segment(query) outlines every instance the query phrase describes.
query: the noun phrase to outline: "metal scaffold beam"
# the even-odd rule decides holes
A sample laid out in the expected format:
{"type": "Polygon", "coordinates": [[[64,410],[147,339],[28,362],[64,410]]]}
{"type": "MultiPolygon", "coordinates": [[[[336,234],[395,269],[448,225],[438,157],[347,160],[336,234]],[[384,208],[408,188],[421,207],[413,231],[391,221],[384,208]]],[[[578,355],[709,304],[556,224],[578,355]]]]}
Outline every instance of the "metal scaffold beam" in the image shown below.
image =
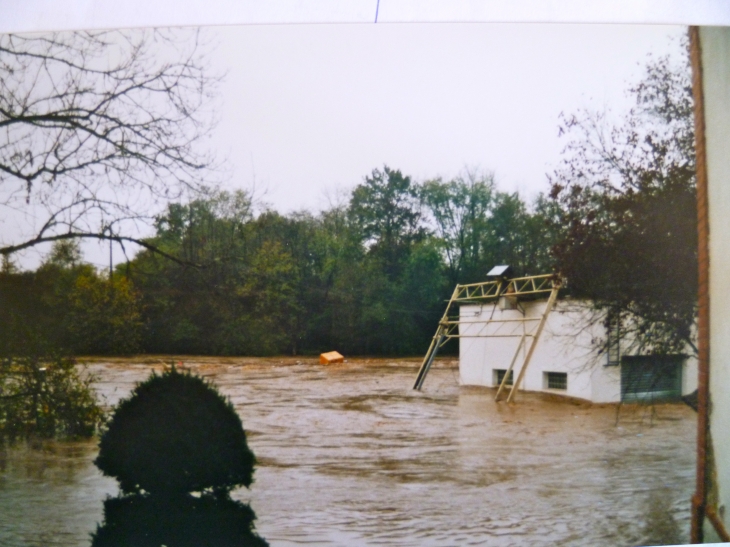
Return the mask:
{"type": "MultiPolygon", "coordinates": [[[[532,339],[530,347],[521,367],[517,380],[514,382],[507,399],[507,402],[511,402],[514,398],[532,357],[542,332],[548,316],[552,309],[557,298],[559,288],[559,284],[557,284],[552,290],[544,311],[541,318],[535,333],[532,339]]],[[[500,400],[495,397],[495,401],[500,400]]]]}
{"type": "Polygon", "coordinates": [[[499,400],[499,397],[504,389],[522,348],[529,343],[527,354],[523,361],[517,381],[513,385],[508,396],[508,402],[512,401],[532,356],[549,314],[555,303],[561,284],[559,279],[551,274],[506,279],[502,278],[486,282],[456,286],[448,303],[419,370],[413,389],[420,390],[440,348],[451,339],[465,337],[520,337],[520,341],[511,363],[500,385],[495,400],[499,400]],[[459,315],[452,315],[454,308],[460,304],[473,303],[497,302],[500,297],[515,298],[518,302],[520,297],[549,294],[548,302],[541,318],[500,319],[474,320],[462,320],[459,315]],[[504,332],[503,326],[525,324],[539,322],[529,333],[524,327],[522,333],[518,334],[513,331],[504,332]],[[464,334],[459,331],[460,325],[474,325],[481,323],[482,327],[475,333],[464,334]]]}

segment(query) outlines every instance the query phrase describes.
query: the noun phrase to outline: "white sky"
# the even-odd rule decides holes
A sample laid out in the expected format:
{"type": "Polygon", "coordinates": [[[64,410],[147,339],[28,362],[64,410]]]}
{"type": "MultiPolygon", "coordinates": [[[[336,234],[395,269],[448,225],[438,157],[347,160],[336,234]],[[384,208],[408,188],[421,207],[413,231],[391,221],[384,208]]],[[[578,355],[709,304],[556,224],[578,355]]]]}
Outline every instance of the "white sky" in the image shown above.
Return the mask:
{"type": "Polygon", "coordinates": [[[531,195],[548,190],[545,175],[558,161],[563,143],[556,137],[560,112],[572,113],[581,108],[622,110],[629,106],[625,90],[640,77],[647,54],[677,51],[677,39],[686,31],[685,27],[629,25],[437,24],[249,26],[211,29],[220,39],[218,59],[229,74],[223,88],[221,119],[214,142],[216,147],[230,158],[234,171],[231,187],[267,189],[265,200],[281,212],[327,206],[322,194],[337,187],[353,188],[373,169],[386,164],[420,180],[440,175],[448,178],[467,166],[495,171],[501,189],[531,195]]]}
{"type": "MultiPolygon", "coordinates": [[[[229,157],[232,175],[227,188],[255,189],[272,207],[284,213],[302,209],[317,210],[327,206],[325,193],[354,187],[375,168],[388,164],[419,181],[436,176],[451,177],[467,166],[495,171],[500,190],[521,192],[526,198],[548,189],[545,175],[559,161],[562,144],[557,135],[560,112],[573,113],[579,108],[623,110],[630,106],[625,89],[639,78],[648,54],[678,53],[677,39],[685,33],[687,27],[652,25],[444,23],[380,24],[255,25],[207,28],[217,45],[214,68],[228,72],[221,89],[220,122],[210,144],[223,156],[229,157]]],[[[108,244],[90,243],[84,244],[85,258],[100,266],[108,264],[108,244]]],[[[36,267],[44,249],[34,249],[19,257],[24,268],[36,267]]],[[[117,249],[115,263],[124,259],[117,249]]]]}

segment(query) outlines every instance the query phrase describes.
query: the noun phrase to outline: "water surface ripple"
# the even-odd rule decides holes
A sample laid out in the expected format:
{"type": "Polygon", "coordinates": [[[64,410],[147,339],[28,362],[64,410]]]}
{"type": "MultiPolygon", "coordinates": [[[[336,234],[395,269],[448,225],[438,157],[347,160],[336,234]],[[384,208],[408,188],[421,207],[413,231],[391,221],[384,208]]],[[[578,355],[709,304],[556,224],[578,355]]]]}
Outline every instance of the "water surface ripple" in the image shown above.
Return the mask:
{"type": "MultiPolygon", "coordinates": [[[[515,405],[494,404],[492,390],[458,387],[454,361],[433,368],[422,392],[411,391],[418,361],[356,360],[340,365],[321,366],[311,359],[246,359],[182,358],[183,364],[214,381],[238,409],[259,462],[252,490],[238,489],[232,497],[250,502],[258,516],[257,529],[273,546],[318,545],[372,545],[435,546],[458,545],[606,546],[687,543],[694,472],[695,415],[683,405],[623,406],[618,413],[615,406],[591,406],[523,394],[515,405]]],[[[0,456],[0,545],[88,546],[89,535],[101,519],[102,499],[117,492],[115,482],[101,476],[91,462],[96,454],[96,441],[68,443],[50,442],[4,449],[0,456]]],[[[143,360],[108,360],[92,363],[89,368],[101,376],[96,388],[109,406],[125,395],[154,368],[160,370],[160,361],[147,357],[143,360]]]]}

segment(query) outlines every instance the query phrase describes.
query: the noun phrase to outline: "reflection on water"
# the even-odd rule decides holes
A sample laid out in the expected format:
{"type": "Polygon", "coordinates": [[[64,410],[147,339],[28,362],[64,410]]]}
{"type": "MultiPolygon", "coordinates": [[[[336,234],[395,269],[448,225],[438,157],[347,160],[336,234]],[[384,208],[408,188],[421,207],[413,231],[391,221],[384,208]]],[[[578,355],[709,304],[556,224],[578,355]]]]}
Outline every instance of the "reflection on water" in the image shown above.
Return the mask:
{"type": "MultiPolygon", "coordinates": [[[[410,390],[419,362],[360,361],[322,367],[311,360],[198,359],[184,363],[214,380],[239,410],[259,463],[252,488],[235,491],[233,497],[250,504],[258,516],[256,531],[274,547],[307,544],[354,545],[632,545],[688,542],[689,502],[693,487],[695,419],[691,409],[675,405],[658,406],[656,416],[639,407],[623,407],[616,427],[616,408],[550,401],[524,394],[514,406],[493,403],[490,390],[458,387],[453,365],[433,368],[422,393],[410,390]]],[[[46,443],[37,450],[26,447],[10,449],[0,455],[0,545],[90,545],[90,535],[102,520],[102,500],[117,493],[115,482],[101,476],[91,462],[95,456],[95,443],[46,443]]],[[[112,361],[91,366],[101,377],[98,389],[112,405],[160,363],[112,361]]]]}
{"type": "Polygon", "coordinates": [[[102,515],[101,501],[109,494],[116,493],[116,482],[101,475],[92,462],[96,454],[96,440],[69,443],[51,442],[36,443],[32,446],[20,445],[0,450],[0,546],[89,546],[90,534],[102,515]]]}
{"type": "Polygon", "coordinates": [[[201,496],[181,495],[171,497],[134,494],[104,500],[104,522],[93,535],[92,547],[159,547],[164,545],[178,547],[265,547],[269,544],[251,531],[251,523],[256,518],[251,508],[245,504],[231,500],[226,496],[205,495],[201,496]]]}

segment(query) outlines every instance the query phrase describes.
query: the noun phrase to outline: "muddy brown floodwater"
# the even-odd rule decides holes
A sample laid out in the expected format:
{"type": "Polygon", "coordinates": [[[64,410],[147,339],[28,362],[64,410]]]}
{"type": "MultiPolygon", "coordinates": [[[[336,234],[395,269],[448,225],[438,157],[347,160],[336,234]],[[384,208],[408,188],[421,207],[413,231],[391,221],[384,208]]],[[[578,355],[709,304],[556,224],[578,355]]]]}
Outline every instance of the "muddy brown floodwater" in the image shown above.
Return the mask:
{"type": "MultiPolygon", "coordinates": [[[[522,393],[515,405],[494,404],[492,390],[459,387],[456,362],[440,362],[431,372],[421,393],[411,389],[419,363],[415,360],[356,360],[340,365],[321,366],[312,359],[239,359],[181,358],[187,367],[213,380],[239,411],[259,462],[253,487],[236,491],[233,497],[250,502],[258,516],[257,529],[273,546],[314,545],[456,545],[607,546],[687,543],[689,536],[690,497],[693,492],[695,425],[694,411],[682,405],[623,406],[617,416],[616,406],[595,406],[522,393]]],[[[96,440],[85,442],[48,442],[5,449],[0,455],[0,546],[85,546],[102,517],[102,500],[118,493],[115,481],[102,477],[91,462],[96,455],[96,440]]],[[[160,361],[147,357],[136,360],[100,360],[89,365],[99,376],[98,391],[111,406],[154,368],[161,369],[160,361]]]]}

